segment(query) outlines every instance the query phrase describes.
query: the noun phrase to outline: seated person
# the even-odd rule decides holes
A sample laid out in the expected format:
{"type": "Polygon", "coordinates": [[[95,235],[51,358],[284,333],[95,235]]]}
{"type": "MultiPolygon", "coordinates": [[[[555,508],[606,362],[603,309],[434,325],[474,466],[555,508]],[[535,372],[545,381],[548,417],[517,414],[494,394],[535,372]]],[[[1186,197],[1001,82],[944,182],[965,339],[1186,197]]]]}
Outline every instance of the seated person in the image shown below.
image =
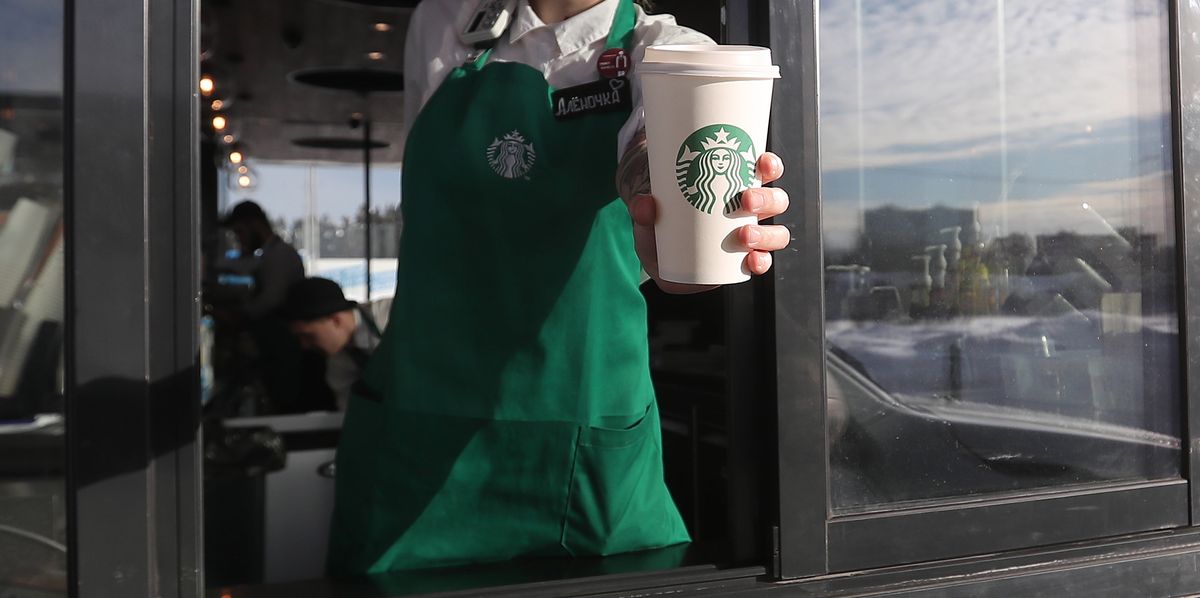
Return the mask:
{"type": "Polygon", "coordinates": [[[319,351],[327,356],[326,381],[335,395],[339,410],[345,410],[353,387],[363,366],[380,339],[380,330],[365,307],[346,299],[339,285],[334,281],[322,278],[306,278],[291,286],[283,307],[283,314],[303,348],[319,351]]]}

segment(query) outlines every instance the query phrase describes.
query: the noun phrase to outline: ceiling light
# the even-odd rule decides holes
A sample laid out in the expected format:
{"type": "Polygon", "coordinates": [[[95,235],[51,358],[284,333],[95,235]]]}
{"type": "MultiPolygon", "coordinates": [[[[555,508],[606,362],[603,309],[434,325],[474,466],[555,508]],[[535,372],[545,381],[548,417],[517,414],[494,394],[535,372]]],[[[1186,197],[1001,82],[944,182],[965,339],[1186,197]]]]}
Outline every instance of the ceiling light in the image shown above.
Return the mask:
{"type": "Polygon", "coordinates": [[[244,165],[240,165],[237,169],[238,174],[247,174],[249,171],[248,167],[244,165]]]}
{"type": "Polygon", "coordinates": [[[373,29],[378,32],[390,32],[393,28],[391,24],[384,22],[377,22],[373,24],[373,29]]]}
{"type": "Polygon", "coordinates": [[[229,144],[233,143],[236,139],[234,135],[230,134],[226,134],[222,137],[222,141],[227,144],[229,144]]]}
{"type": "Polygon", "coordinates": [[[212,93],[214,89],[215,85],[214,80],[208,75],[204,75],[200,80],[199,85],[200,91],[206,96],[212,93]]]}
{"type": "Polygon", "coordinates": [[[219,99],[211,101],[211,108],[214,110],[221,110],[224,106],[224,102],[219,99]]]}
{"type": "Polygon", "coordinates": [[[212,120],[212,125],[215,131],[221,131],[225,129],[227,125],[227,120],[224,116],[220,115],[215,115],[212,120]]]}
{"type": "Polygon", "coordinates": [[[242,153],[238,151],[234,151],[229,154],[229,161],[234,164],[242,164],[244,157],[242,153]]]}
{"type": "Polygon", "coordinates": [[[367,52],[367,56],[370,60],[377,61],[382,60],[385,56],[384,52],[377,51],[367,52]]]}
{"type": "Polygon", "coordinates": [[[238,177],[237,181],[239,186],[243,188],[249,188],[252,184],[252,178],[247,174],[243,174],[238,177]]]}

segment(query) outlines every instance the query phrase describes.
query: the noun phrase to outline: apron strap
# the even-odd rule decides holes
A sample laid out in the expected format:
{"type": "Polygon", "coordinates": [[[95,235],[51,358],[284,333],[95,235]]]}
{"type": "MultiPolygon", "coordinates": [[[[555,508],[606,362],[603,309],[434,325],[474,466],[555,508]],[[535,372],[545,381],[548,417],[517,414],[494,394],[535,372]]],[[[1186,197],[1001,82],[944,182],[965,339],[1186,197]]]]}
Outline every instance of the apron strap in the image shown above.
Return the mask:
{"type": "MultiPolygon", "coordinates": [[[[631,52],[632,39],[636,24],[636,11],[632,0],[618,0],[618,4],[606,43],[606,49],[622,48],[627,52],[631,52]]],[[[468,57],[468,65],[475,70],[481,70],[487,63],[492,53],[494,46],[485,49],[472,59],[468,57]]]]}
{"type": "Polygon", "coordinates": [[[619,0],[606,44],[606,49],[622,48],[629,54],[632,50],[632,39],[636,24],[636,11],[632,0],[619,0]]]}

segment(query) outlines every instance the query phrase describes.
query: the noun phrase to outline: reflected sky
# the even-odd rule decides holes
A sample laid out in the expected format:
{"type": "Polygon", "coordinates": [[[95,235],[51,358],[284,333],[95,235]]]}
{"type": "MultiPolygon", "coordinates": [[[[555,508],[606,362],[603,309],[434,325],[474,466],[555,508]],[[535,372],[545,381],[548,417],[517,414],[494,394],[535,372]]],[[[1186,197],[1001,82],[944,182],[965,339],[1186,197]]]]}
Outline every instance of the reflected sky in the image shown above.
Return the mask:
{"type": "Polygon", "coordinates": [[[847,249],[858,239],[861,211],[885,205],[915,208],[943,205],[979,209],[984,228],[1038,234],[1091,226],[1079,213],[1084,200],[1115,227],[1136,226],[1152,234],[1171,230],[1169,203],[1169,121],[1165,2],[1146,0],[1071,0],[1053,3],[1036,0],[822,0],[820,13],[821,51],[822,185],[827,248],[847,249]]]}
{"type": "Polygon", "coordinates": [[[57,95],[62,90],[63,50],[62,46],[63,24],[63,11],[62,2],[49,0],[0,0],[0,95],[57,95]]]}
{"type": "Polygon", "coordinates": [[[831,490],[834,509],[859,509],[908,501],[1056,487],[1101,481],[1171,478],[1179,476],[1179,344],[1171,157],[1168,2],[1158,0],[820,0],[822,222],[825,247],[825,333],[829,348],[831,490]]]}

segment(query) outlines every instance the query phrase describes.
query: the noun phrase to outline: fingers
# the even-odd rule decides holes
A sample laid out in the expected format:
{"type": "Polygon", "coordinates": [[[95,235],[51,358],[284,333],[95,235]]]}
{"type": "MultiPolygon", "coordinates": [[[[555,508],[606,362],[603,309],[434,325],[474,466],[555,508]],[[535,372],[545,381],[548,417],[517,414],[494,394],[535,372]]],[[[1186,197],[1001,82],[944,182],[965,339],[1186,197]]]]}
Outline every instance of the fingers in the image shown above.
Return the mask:
{"type": "Polygon", "coordinates": [[[630,203],[629,210],[634,224],[638,226],[651,227],[655,225],[657,218],[657,206],[655,200],[651,195],[636,195],[630,203]]]}
{"type": "MultiPolygon", "coordinates": [[[[656,275],[652,257],[654,253],[652,231],[657,219],[657,204],[651,195],[637,195],[629,203],[629,210],[635,227],[649,230],[642,232],[635,231],[635,238],[643,263],[660,288],[666,292],[679,294],[699,292],[714,288],[706,285],[686,285],[660,280],[656,275]]],[[[741,244],[751,250],[746,257],[746,267],[754,275],[764,274],[772,268],[773,260],[770,252],[785,249],[790,242],[792,234],[787,227],[778,225],[746,225],[737,231],[738,239],[741,244]]],[[[746,191],[743,197],[743,208],[766,219],[783,212],[788,208],[788,195],[781,189],[763,188],[746,191]]]]}
{"type": "Polygon", "coordinates": [[[773,259],[770,253],[763,251],[752,251],[747,255],[746,262],[748,270],[755,275],[761,275],[766,273],[772,266],[773,259]]]}
{"type": "Polygon", "coordinates": [[[785,249],[791,240],[790,230],[786,227],[779,225],[764,226],[760,225],[748,225],[741,228],[738,232],[739,239],[744,246],[750,249],[761,251],[775,251],[785,249]]]}
{"type": "Polygon", "coordinates": [[[781,159],[775,154],[771,152],[766,152],[759,157],[756,165],[757,173],[763,184],[767,184],[780,178],[784,171],[784,166],[781,159]]]}
{"type": "Polygon", "coordinates": [[[758,216],[760,220],[771,218],[783,213],[788,209],[790,201],[787,192],[779,188],[755,188],[742,191],[742,207],[747,211],[758,216]]]}

